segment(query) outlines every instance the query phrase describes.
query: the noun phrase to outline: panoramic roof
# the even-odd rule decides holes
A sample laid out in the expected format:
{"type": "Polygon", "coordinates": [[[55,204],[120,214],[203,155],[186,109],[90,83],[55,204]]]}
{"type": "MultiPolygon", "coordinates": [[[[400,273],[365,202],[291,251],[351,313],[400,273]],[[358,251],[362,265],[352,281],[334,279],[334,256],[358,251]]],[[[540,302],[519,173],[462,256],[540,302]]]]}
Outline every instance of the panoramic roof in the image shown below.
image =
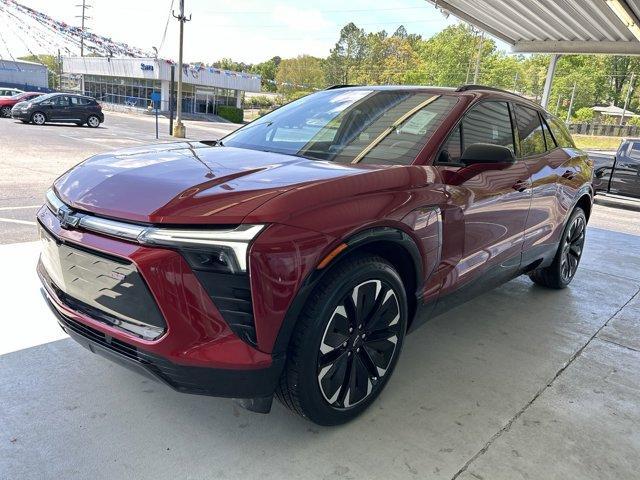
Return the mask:
{"type": "Polygon", "coordinates": [[[514,53],[594,53],[632,55],[640,55],[640,0],[427,0],[441,9],[510,44],[514,53]]]}

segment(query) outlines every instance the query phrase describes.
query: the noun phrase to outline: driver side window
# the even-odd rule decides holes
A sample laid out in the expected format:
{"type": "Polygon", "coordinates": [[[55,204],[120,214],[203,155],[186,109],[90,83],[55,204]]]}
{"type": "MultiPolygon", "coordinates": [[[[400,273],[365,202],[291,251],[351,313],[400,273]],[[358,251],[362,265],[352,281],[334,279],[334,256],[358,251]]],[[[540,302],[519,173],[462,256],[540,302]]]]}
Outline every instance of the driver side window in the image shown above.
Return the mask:
{"type": "Polygon", "coordinates": [[[513,131],[507,102],[489,101],[473,107],[463,118],[444,144],[438,157],[438,163],[459,164],[463,152],[469,146],[478,143],[492,144],[507,147],[514,153],[513,131]]]}

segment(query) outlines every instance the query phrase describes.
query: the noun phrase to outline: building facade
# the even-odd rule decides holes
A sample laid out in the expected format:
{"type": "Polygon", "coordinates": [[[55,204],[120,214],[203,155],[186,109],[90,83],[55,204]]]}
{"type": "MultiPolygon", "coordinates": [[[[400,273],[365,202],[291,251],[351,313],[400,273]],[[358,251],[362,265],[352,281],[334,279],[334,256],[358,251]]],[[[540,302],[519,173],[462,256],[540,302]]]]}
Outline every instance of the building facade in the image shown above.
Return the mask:
{"type": "Polygon", "coordinates": [[[0,59],[0,86],[4,86],[21,89],[25,91],[48,91],[48,70],[46,66],[38,63],[23,61],[6,60],[0,59]]]}
{"type": "MultiPolygon", "coordinates": [[[[151,94],[156,91],[161,93],[160,110],[169,111],[171,83],[171,71],[173,67],[175,79],[173,99],[176,98],[177,81],[179,73],[177,65],[167,60],[152,58],[67,57],[63,61],[63,89],[82,92],[103,102],[119,104],[140,108],[147,108],[151,102],[151,94]]],[[[182,72],[183,87],[182,102],[182,111],[188,113],[213,114],[219,105],[241,106],[243,92],[260,92],[260,77],[256,75],[230,71],[202,66],[186,66],[182,72]]]]}

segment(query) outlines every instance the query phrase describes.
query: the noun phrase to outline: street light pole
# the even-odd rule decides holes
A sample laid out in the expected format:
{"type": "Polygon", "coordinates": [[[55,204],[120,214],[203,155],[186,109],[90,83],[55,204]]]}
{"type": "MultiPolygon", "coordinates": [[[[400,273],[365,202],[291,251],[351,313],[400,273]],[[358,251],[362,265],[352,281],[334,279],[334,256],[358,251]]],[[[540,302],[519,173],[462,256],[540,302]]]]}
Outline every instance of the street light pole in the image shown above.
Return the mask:
{"type": "Polygon", "coordinates": [[[184,23],[191,20],[191,14],[187,20],[184,13],[184,0],[180,0],[179,7],[179,15],[172,14],[179,22],[179,48],[178,71],[177,94],[176,102],[177,106],[176,111],[176,122],[173,131],[173,136],[179,138],[184,138],[186,134],[186,130],[184,125],[182,122],[182,96],[183,62],[183,37],[184,23]]]}
{"type": "Polygon", "coordinates": [[[633,90],[635,77],[635,73],[632,73],[629,81],[627,93],[625,101],[622,115],[620,121],[620,125],[621,127],[624,123],[625,115],[626,115],[631,95],[633,90]]]}

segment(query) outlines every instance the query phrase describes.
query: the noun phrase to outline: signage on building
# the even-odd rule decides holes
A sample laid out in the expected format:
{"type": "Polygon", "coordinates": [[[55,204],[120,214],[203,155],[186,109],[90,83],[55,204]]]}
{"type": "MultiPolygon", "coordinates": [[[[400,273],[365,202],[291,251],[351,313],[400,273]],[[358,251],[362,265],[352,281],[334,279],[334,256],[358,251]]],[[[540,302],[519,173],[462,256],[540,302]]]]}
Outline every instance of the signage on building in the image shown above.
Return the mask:
{"type": "Polygon", "coordinates": [[[148,64],[142,63],[140,65],[142,71],[152,71],[154,70],[154,66],[152,64],[148,64]]]}

